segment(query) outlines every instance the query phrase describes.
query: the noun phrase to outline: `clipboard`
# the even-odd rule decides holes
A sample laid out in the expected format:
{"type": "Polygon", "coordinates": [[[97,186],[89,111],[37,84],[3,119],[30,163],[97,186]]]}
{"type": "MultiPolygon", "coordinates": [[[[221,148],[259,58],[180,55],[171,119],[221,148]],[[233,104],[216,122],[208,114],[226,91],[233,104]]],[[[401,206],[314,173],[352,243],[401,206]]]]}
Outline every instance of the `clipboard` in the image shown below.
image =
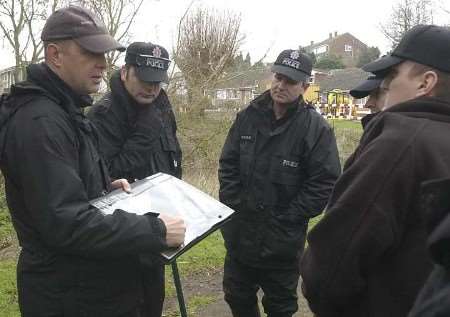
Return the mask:
{"type": "Polygon", "coordinates": [[[178,248],[166,250],[160,254],[166,263],[170,263],[182,254],[216,230],[229,220],[234,210],[223,204],[214,198],[184,181],[170,175],[162,173],[158,173],[143,179],[135,182],[131,185],[132,189],[131,193],[127,193],[120,189],[115,190],[106,195],[90,201],[91,205],[97,208],[104,214],[112,214],[117,209],[141,215],[152,213],[156,216],[159,214],[166,214],[172,216],[179,216],[183,218],[186,224],[186,234],[184,244],[178,248]]]}

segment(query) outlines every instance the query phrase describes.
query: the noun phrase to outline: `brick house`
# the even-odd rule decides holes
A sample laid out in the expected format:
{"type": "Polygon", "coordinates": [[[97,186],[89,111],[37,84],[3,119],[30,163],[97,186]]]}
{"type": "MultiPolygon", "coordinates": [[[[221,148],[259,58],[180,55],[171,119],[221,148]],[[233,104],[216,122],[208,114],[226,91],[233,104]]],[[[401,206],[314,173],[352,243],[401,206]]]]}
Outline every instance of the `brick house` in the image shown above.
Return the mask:
{"type": "Polygon", "coordinates": [[[309,46],[303,47],[309,53],[313,52],[318,59],[323,56],[334,55],[341,58],[343,63],[347,67],[355,67],[361,54],[368,49],[368,46],[348,32],[340,35],[336,32],[333,33],[329,33],[329,38],[318,43],[311,42],[309,46]]]}

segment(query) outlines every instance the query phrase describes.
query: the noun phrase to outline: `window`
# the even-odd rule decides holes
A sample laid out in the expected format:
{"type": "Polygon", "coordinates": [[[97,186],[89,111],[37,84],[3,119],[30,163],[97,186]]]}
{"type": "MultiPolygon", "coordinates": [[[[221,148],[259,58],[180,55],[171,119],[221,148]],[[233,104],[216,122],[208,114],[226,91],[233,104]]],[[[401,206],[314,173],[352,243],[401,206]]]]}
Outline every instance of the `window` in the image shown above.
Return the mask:
{"type": "Polygon", "coordinates": [[[217,90],[216,93],[216,98],[220,100],[224,100],[227,99],[226,92],[226,90],[217,90]]]}
{"type": "Polygon", "coordinates": [[[352,52],[352,46],[350,45],[345,45],[344,51],[345,50],[347,52],[352,52]]]}
{"type": "Polygon", "coordinates": [[[314,54],[318,55],[321,54],[326,53],[328,50],[328,45],[323,45],[321,46],[320,46],[314,49],[314,54]]]}

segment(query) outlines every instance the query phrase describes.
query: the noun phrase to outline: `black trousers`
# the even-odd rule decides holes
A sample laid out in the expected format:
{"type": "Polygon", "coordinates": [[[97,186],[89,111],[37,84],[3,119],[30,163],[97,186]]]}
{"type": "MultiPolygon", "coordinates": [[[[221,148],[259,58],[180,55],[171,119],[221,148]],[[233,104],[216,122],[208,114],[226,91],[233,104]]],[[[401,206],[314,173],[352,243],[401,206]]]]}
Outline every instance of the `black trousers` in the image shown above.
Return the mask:
{"type": "Polygon", "coordinates": [[[143,300],[140,311],[141,312],[140,317],[161,317],[162,315],[163,306],[165,295],[165,266],[162,264],[156,264],[150,267],[143,264],[141,268],[142,270],[143,292],[143,300]]]}
{"type": "Polygon", "coordinates": [[[223,288],[225,295],[225,300],[230,307],[234,317],[261,317],[258,306],[257,291],[261,288],[264,294],[262,300],[264,310],[268,317],[291,317],[298,309],[297,298],[297,289],[299,278],[299,271],[298,266],[291,269],[269,269],[257,268],[246,265],[233,258],[227,254],[225,259],[224,272],[223,288]]]}

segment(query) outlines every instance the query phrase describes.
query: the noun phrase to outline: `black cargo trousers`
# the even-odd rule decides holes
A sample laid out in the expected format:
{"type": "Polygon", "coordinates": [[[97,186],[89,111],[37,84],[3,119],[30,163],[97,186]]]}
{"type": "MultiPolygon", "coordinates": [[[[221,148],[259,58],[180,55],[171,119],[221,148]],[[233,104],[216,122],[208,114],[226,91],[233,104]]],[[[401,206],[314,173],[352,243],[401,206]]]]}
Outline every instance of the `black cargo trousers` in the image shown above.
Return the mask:
{"type": "Polygon", "coordinates": [[[225,259],[223,284],[223,288],[225,295],[225,300],[229,305],[232,311],[233,317],[260,317],[257,294],[258,290],[261,288],[263,292],[262,304],[268,317],[291,317],[298,309],[298,303],[297,289],[299,278],[299,271],[298,267],[277,269],[269,268],[257,268],[247,265],[232,257],[228,254],[225,259]]]}

